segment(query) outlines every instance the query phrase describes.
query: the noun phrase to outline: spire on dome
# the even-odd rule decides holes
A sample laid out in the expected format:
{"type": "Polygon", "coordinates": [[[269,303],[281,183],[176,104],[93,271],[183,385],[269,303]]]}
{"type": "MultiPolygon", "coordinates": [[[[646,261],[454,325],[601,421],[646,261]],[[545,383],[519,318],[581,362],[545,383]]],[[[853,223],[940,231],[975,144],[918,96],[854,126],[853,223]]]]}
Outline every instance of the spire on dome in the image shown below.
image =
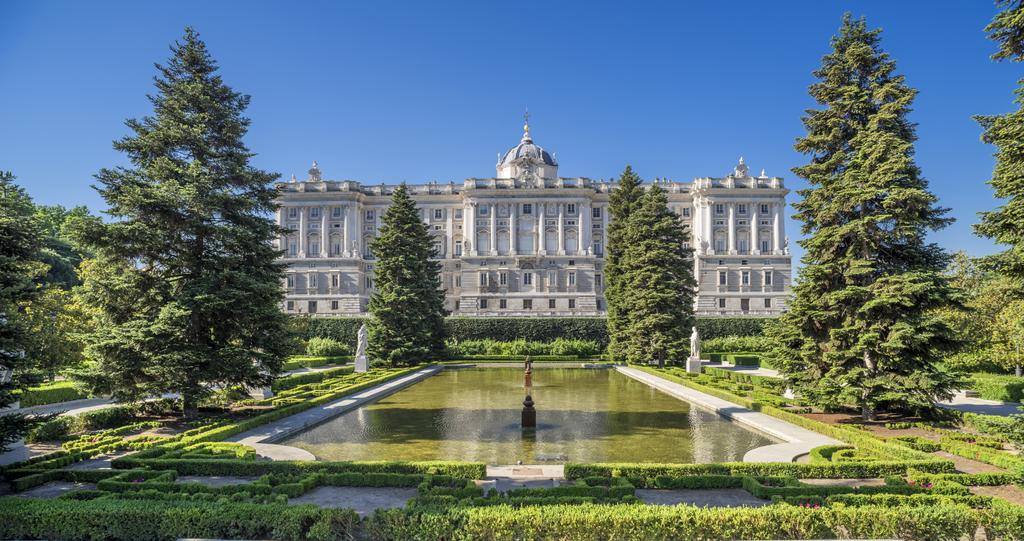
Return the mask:
{"type": "Polygon", "coordinates": [[[315,182],[321,182],[321,171],[316,160],[312,161],[312,167],[308,170],[309,180],[315,182]]]}
{"type": "Polygon", "coordinates": [[[529,126],[529,119],[530,115],[527,107],[524,113],[524,127],[523,125],[524,134],[521,142],[528,142],[532,141],[529,131],[530,127],[529,126]]]}

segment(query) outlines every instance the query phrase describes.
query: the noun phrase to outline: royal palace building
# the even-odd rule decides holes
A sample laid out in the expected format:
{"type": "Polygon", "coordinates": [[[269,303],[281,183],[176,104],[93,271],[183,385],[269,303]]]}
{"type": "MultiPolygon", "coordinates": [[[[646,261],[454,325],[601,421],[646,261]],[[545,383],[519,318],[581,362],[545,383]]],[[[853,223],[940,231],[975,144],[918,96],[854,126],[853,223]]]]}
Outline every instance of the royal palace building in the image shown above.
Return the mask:
{"type": "MultiPolygon", "coordinates": [[[[521,142],[499,158],[496,177],[408,186],[432,235],[442,270],[440,280],[446,292],[446,308],[456,316],[592,316],[605,314],[603,269],[609,214],[609,195],[615,184],[583,177],[559,178],[556,159],[532,140],[527,124],[521,142]]],[[[773,315],[784,310],[791,291],[791,259],[784,230],[785,189],[782,178],[750,174],[742,158],[731,174],[721,178],[701,177],[689,182],[655,179],[667,193],[670,208],[690,227],[699,287],[696,310],[700,316],[773,315]]],[[[277,221],[288,233],[279,240],[287,268],[285,311],[292,314],[354,315],[365,313],[374,286],[371,242],[379,230],[394,186],[365,184],[350,180],[324,180],[315,161],[306,179],[280,183],[277,221]]]]}

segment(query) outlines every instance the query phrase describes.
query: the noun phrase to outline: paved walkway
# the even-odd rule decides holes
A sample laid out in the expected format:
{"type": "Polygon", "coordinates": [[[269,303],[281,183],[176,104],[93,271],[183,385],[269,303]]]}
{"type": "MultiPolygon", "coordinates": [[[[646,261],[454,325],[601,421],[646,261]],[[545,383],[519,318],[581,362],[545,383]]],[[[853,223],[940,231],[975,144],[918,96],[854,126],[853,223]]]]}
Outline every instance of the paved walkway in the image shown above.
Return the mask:
{"type": "Polygon", "coordinates": [[[749,375],[760,376],[774,378],[782,378],[781,374],[776,370],[758,367],[746,366],[736,366],[723,363],[719,365],[710,364],[705,366],[713,368],[718,368],[729,371],[749,375]]]}
{"type": "Polygon", "coordinates": [[[746,453],[743,458],[743,462],[791,462],[801,455],[809,453],[812,448],[823,445],[834,445],[842,442],[786,422],[768,415],[745,408],[729,401],[712,396],[631,367],[617,366],[616,370],[623,374],[645,383],[661,391],[734,420],[785,442],[756,448],[746,453]]]}
{"type": "Polygon", "coordinates": [[[306,451],[293,447],[273,444],[290,436],[347,412],[369,402],[374,401],[431,376],[444,369],[444,366],[430,366],[399,378],[391,380],[330,403],[312,408],[296,414],[252,429],[231,437],[226,440],[253,446],[259,455],[275,460],[315,460],[313,456],[306,451]]]}
{"type": "Polygon", "coordinates": [[[1004,402],[973,397],[969,397],[962,395],[957,395],[952,400],[937,403],[940,407],[965,412],[990,415],[1005,416],[1024,413],[1018,409],[1023,404],[1014,402],[1004,402]]]}

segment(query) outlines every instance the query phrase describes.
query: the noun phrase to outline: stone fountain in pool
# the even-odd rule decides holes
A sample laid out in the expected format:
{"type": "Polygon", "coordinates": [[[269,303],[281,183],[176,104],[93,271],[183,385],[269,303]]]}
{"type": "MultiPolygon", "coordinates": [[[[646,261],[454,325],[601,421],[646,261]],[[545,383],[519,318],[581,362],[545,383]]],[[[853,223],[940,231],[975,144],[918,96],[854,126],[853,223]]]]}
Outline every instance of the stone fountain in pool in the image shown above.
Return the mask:
{"type": "Polygon", "coordinates": [[[536,429],[521,427],[524,396],[523,369],[514,368],[451,368],[375,402],[364,405],[293,436],[279,443],[305,449],[321,460],[460,460],[485,462],[489,464],[591,462],[642,462],[679,463],[740,461],[748,450],[773,443],[777,440],[661,392],[610,369],[533,368],[531,396],[536,410],[536,429]]]}

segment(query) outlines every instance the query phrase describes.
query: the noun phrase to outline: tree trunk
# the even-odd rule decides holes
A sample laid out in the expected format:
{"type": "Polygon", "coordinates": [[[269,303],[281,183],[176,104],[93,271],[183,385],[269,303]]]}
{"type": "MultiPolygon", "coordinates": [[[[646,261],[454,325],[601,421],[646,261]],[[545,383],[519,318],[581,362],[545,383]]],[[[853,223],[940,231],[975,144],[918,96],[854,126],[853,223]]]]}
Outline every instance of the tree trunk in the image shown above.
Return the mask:
{"type": "Polygon", "coordinates": [[[182,407],[183,417],[187,419],[198,416],[198,402],[195,394],[189,391],[181,391],[182,407]]]}
{"type": "Polygon", "coordinates": [[[1021,377],[1022,375],[1022,366],[1018,364],[1015,367],[1015,376],[1017,377],[1021,377]]]}

